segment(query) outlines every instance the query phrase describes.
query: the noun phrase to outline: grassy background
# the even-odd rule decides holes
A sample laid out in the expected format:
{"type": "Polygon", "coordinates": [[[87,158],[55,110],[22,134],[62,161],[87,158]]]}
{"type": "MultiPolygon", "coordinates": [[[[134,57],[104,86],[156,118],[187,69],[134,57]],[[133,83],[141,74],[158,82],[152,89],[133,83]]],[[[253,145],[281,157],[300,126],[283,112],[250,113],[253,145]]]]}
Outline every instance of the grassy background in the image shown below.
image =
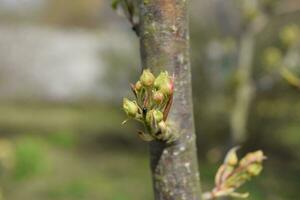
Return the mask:
{"type": "MultiPolygon", "coordinates": [[[[78,199],[123,200],[153,200],[151,180],[149,167],[147,143],[140,141],[134,133],[134,123],[130,123],[122,128],[120,124],[125,116],[118,110],[113,107],[91,104],[87,106],[78,105],[34,104],[4,104],[0,105],[0,112],[5,114],[0,117],[1,132],[6,133],[2,139],[9,141],[13,150],[11,156],[13,160],[11,166],[2,168],[1,179],[3,192],[6,199],[11,200],[27,199],[36,200],[74,200],[78,199]]],[[[287,199],[296,199],[299,194],[298,186],[300,181],[299,173],[300,167],[296,162],[287,161],[275,155],[270,154],[263,174],[244,186],[240,191],[248,191],[252,194],[249,199],[261,200],[270,199],[274,200],[287,199]]],[[[221,160],[217,159],[206,159],[202,158],[199,163],[203,188],[207,190],[213,186],[214,175],[221,160]]]]}

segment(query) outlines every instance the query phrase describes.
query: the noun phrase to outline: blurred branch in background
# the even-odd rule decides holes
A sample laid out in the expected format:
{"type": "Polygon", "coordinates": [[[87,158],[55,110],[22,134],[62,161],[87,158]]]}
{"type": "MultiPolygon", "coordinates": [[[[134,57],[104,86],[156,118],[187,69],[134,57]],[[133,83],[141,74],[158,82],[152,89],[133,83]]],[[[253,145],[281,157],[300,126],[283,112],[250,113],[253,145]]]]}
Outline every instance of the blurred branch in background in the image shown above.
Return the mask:
{"type": "Polygon", "coordinates": [[[253,82],[253,73],[254,61],[256,38],[261,32],[265,27],[269,19],[263,11],[269,4],[273,10],[274,4],[277,2],[273,1],[269,2],[265,5],[260,1],[252,0],[254,1],[241,1],[242,13],[242,18],[244,22],[242,25],[244,28],[240,34],[240,39],[239,44],[240,44],[238,60],[237,79],[237,83],[235,103],[232,111],[230,123],[232,135],[232,143],[236,145],[242,143],[246,140],[247,136],[248,118],[251,104],[254,97],[256,88],[253,82]]]}

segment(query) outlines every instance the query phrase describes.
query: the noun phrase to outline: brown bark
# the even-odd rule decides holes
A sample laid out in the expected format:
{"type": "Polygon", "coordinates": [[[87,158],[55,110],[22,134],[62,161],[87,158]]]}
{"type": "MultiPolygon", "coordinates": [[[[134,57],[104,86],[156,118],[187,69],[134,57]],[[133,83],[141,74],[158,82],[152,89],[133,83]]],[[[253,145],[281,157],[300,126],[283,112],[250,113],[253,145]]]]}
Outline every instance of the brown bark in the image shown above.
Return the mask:
{"type": "Polygon", "coordinates": [[[139,30],[141,49],[141,55],[143,68],[150,68],[156,74],[162,70],[166,70],[175,76],[175,84],[174,101],[167,121],[172,124],[175,134],[180,134],[180,138],[175,142],[171,144],[155,141],[150,143],[151,166],[155,196],[156,200],[201,200],[199,175],[195,139],[191,84],[191,78],[189,54],[189,34],[187,8],[187,0],[141,0],[140,5],[140,25],[139,30]]]}

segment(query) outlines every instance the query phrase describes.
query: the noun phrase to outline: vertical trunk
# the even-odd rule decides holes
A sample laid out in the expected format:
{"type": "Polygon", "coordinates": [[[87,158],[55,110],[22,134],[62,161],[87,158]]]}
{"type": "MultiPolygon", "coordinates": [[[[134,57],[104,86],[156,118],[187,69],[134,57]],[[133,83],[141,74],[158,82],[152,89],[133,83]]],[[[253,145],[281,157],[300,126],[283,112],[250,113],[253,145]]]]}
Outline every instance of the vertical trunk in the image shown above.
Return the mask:
{"type": "Polygon", "coordinates": [[[240,43],[240,52],[238,64],[238,85],[236,95],[235,103],[232,114],[231,118],[231,122],[232,140],[234,145],[242,143],[246,139],[247,133],[247,123],[248,119],[249,111],[254,94],[254,88],[252,78],[253,58],[255,38],[250,30],[242,35],[240,43]]]}
{"type": "Polygon", "coordinates": [[[168,122],[173,124],[174,130],[181,135],[178,141],[168,145],[164,143],[156,141],[150,143],[151,166],[155,196],[155,200],[197,200],[201,199],[199,176],[196,150],[191,87],[191,78],[189,54],[189,36],[187,6],[187,0],[141,0],[140,7],[140,27],[139,32],[140,36],[142,64],[144,68],[149,68],[156,74],[162,70],[166,70],[175,76],[175,88],[173,105],[170,114],[168,118],[168,122]]]}

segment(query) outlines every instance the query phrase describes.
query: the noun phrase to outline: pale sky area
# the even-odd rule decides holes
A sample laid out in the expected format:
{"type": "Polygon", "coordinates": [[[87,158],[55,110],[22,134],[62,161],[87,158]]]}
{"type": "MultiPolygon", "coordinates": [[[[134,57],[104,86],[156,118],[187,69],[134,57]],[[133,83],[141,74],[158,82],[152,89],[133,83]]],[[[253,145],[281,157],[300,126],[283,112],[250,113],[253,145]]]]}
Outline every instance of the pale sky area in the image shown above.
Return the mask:
{"type": "Polygon", "coordinates": [[[46,1],[47,0],[0,0],[0,7],[1,9],[16,10],[23,9],[21,10],[28,9],[33,9],[38,7],[46,1]]]}

